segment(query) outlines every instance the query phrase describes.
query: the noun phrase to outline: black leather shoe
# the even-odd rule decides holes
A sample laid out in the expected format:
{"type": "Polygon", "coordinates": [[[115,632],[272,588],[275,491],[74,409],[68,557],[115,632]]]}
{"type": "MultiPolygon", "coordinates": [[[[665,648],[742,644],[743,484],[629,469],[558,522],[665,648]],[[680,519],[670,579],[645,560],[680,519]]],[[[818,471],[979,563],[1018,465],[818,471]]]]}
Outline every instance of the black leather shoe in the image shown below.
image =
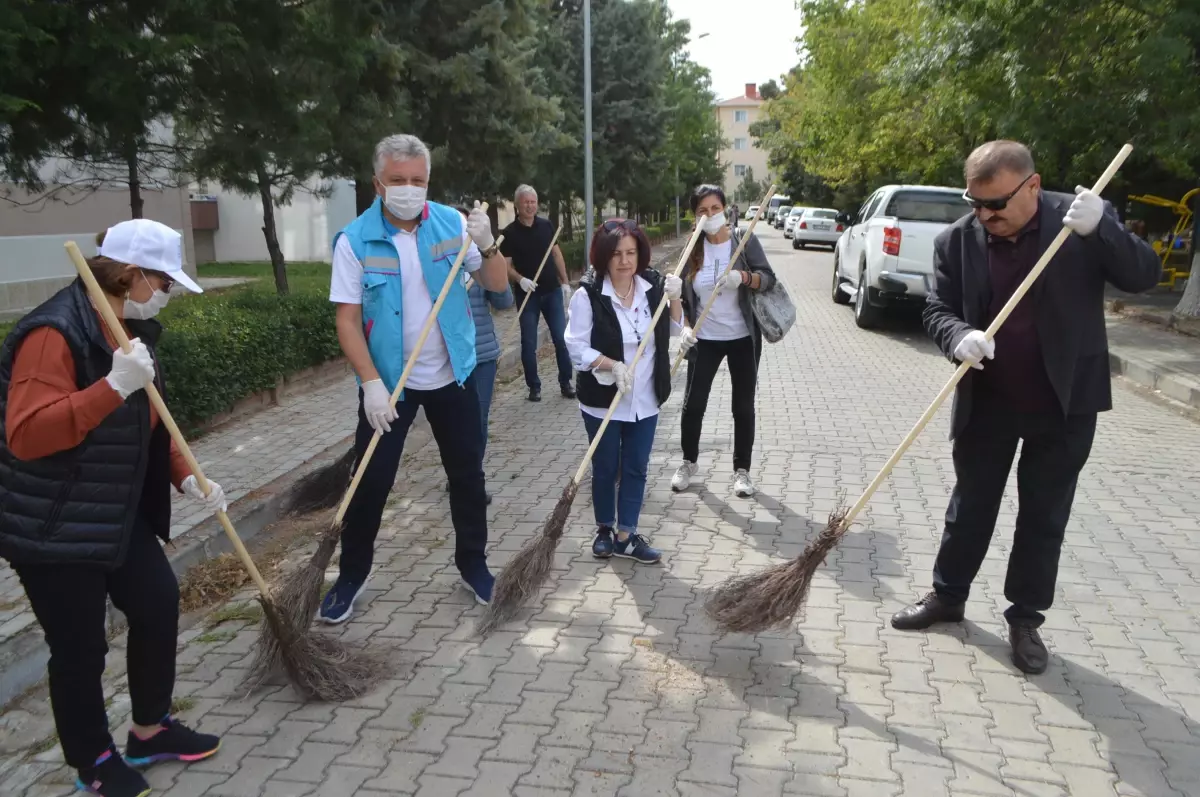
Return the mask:
{"type": "Polygon", "coordinates": [[[493,495],[485,492],[485,501],[487,505],[491,505],[493,501],[493,495]]]}
{"type": "Polygon", "coordinates": [[[1012,649],[1012,661],[1020,670],[1028,674],[1042,674],[1048,667],[1048,651],[1036,627],[1025,624],[1009,625],[1010,642],[1012,649]]]}
{"type": "Polygon", "coordinates": [[[569,399],[574,399],[577,395],[576,391],[570,383],[568,383],[561,386],[561,392],[563,397],[569,399]]]}
{"type": "Polygon", "coordinates": [[[541,402],[541,392],[540,388],[530,388],[528,396],[528,401],[533,402],[541,402]]]}
{"type": "Polygon", "coordinates": [[[928,628],[936,623],[951,622],[961,622],[964,618],[964,603],[950,603],[940,597],[934,592],[930,592],[914,604],[894,614],[891,619],[891,626],[898,630],[920,630],[928,628]]]}

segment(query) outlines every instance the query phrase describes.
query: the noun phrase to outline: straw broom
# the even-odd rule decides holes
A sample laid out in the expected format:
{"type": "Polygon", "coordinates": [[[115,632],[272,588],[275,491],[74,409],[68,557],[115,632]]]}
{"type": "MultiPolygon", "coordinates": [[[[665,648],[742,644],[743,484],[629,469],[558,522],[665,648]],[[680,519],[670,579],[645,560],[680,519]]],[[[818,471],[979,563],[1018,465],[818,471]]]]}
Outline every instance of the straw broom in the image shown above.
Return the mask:
{"type": "MultiPolygon", "coordinates": [[[[830,516],[825,527],[798,558],[786,563],[774,565],[759,573],[732,578],[713,589],[705,605],[706,611],[722,631],[730,632],[755,633],[771,629],[787,628],[806,600],[814,574],[829,553],[838,543],[881,484],[970,368],[970,363],[963,362],[852,507],[839,506],[830,516]]],[[[984,332],[989,341],[1048,265],[1072,232],[1064,226],[984,332]]],[[[1133,147],[1126,143],[1091,189],[1095,193],[1100,194],[1131,152],[1133,147]]]]}
{"type": "MultiPolygon", "coordinates": [[[[382,435],[380,431],[376,430],[354,471],[352,479],[329,529],[323,534],[316,549],[308,561],[289,576],[280,591],[281,602],[290,608],[295,619],[294,628],[307,629],[315,616],[320,603],[321,591],[326,571],[336,549],[343,529],[345,515],[382,435]]],[[[390,398],[390,407],[394,408],[416,362],[450,290],[454,284],[469,246],[463,245],[444,282],[430,314],[424,325],[390,398]]],[[[267,671],[276,665],[276,655],[261,655],[255,666],[259,670],[267,671]]],[[[504,240],[502,236],[496,240],[497,244],[504,240]]],[[[264,648],[260,652],[275,653],[264,648]]],[[[480,206],[486,210],[487,202],[480,206]]]]}
{"type": "MultiPolygon", "coordinates": [[[[370,688],[383,668],[374,656],[357,651],[352,652],[337,638],[296,632],[288,621],[286,604],[274,601],[267,585],[225,512],[218,510],[217,516],[239,559],[257,587],[266,620],[260,633],[276,651],[280,663],[297,690],[310,699],[339,701],[356,697],[370,688]]],[[[69,240],[65,248],[109,332],[124,352],[132,351],[130,341],[77,245],[69,240]]],[[[210,493],[210,485],[168,409],[154,382],[150,379],[144,388],[158,415],[191,469],[201,491],[206,495],[210,493]]]]}
{"type": "MultiPolygon", "coordinates": [[[[722,279],[730,273],[751,236],[758,221],[763,215],[764,211],[775,191],[776,184],[771,184],[758,206],[759,210],[751,220],[747,233],[742,239],[722,274],[722,279]]],[[[692,328],[693,334],[697,333],[709,314],[720,292],[718,282],[692,328]]],[[[673,377],[684,360],[687,352],[681,349],[677,355],[671,369],[671,376],[673,377]]]]}
{"type": "MultiPolygon", "coordinates": [[[[604,434],[608,424],[623,396],[619,391],[614,397],[576,472],[566,486],[554,509],[539,534],[524,545],[504,568],[494,584],[492,599],[486,608],[478,629],[480,634],[487,635],[498,626],[512,618],[530,597],[541,589],[548,575],[558,543],[564,532],[568,514],[596,449],[604,434]]],[[[664,295],[653,316],[648,332],[642,339],[628,368],[632,374],[662,314],[669,303],[668,297],[664,295]]],[[[683,251],[673,274],[677,277],[684,268],[690,254],[701,234],[705,216],[696,218],[696,227],[683,251]]]]}

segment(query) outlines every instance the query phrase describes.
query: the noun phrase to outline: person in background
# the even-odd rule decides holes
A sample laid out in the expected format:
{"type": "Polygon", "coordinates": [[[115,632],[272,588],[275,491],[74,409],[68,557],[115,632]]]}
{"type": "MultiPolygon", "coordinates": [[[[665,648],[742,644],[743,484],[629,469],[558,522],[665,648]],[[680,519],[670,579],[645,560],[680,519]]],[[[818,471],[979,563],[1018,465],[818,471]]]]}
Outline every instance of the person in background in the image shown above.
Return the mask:
{"type": "Polygon", "coordinates": [[[488,290],[501,291],[507,286],[507,265],[495,242],[487,214],[477,203],[466,220],[454,208],[426,200],[432,164],[427,146],[413,135],[392,135],[376,144],[373,161],[376,198],[371,206],[334,237],[330,300],[335,304],[338,339],[361,384],[355,446],[360,459],[377,430],[381,438],[346,513],[338,578],[323,600],[319,613],[324,622],[338,624],[348,620],[372,570],[375,540],[403,452],[404,441],[418,410],[423,407],[449,480],[449,501],[455,536],[454,562],[464,584],[481,604],[490,601],[494,579],[486,563],[487,523],[485,482],[482,467],[479,397],[474,376],[476,368],[475,327],[463,281],[452,284],[394,409],[389,402],[458,254],[466,247],[462,268],[488,290]]]}
{"type": "Polygon", "coordinates": [[[920,630],[941,622],[962,622],[971,585],[987,554],[1017,449],[1018,514],[1004,591],[1011,604],[1005,613],[1013,662],[1023,672],[1037,674],[1048,668],[1048,652],[1038,632],[1055,594],[1059,559],[1079,475],[1090,455],[1099,413],[1112,407],[1104,305],[1105,282],[1131,294],[1147,290],[1159,283],[1161,264],[1148,244],[1122,227],[1111,205],[1081,186],[1074,196],[1044,191],[1030,151],[1018,142],[1000,140],[981,145],[965,160],[966,199],[974,211],[936,236],[933,259],[935,284],[923,314],[927,332],[949,360],[974,368],[957,384],[951,420],[952,454],[956,478],[932,575],[932,591],[891,618],[894,629],[920,630]],[[1073,231],[1031,291],[1017,305],[991,341],[984,332],[1063,227],[1073,231]]]}
{"type": "MultiPolygon", "coordinates": [[[[490,308],[501,310],[514,306],[514,296],[507,283],[503,292],[491,291],[485,289],[468,275],[463,276],[469,285],[468,290],[472,317],[475,324],[476,365],[474,377],[479,398],[482,433],[481,455],[485,455],[488,438],[488,423],[501,347],[495,328],[490,308]]],[[[459,206],[458,211],[465,217],[469,217],[469,211],[459,206]]],[[[490,493],[486,495],[486,502],[490,505],[493,498],[490,493]]]]}
{"type": "Polygon", "coordinates": [[[78,789],[107,797],[140,797],[150,792],[145,778],[134,767],[167,760],[197,761],[218,752],[219,738],[191,730],[171,718],[179,619],[179,585],[161,544],[170,540],[172,487],[200,501],[210,513],[227,508],[223,490],[214,481],[206,498],[143,389],[149,380],[166,396],[155,350],[163,327],[153,318],[166,306],[175,283],[196,294],[202,290],[183,270],[180,233],[158,222],[138,218],[115,225],[97,237],[99,254],[87,262],[131,341],[131,353],[120,351],[92,302],[80,278],[19,320],[0,350],[0,393],[4,398],[4,434],[0,436],[0,554],[17,573],[49,647],[49,689],[56,730],[67,764],[78,771],[78,789]],[[133,722],[122,757],[111,737],[102,681],[108,647],[105,622],[109,597],[128,620],[127,670],[133,722]]]}
{"type": "Polygon", "coordinates": [[[541,401],[541,385],[537,360],[539,315],[545,318],[555,350],[561,394],[566,398],[575,398],[576,394],[571,382],[572,372],[571,361],[563,338],[566,321],[564,303],[571,290],[563,255],[556,242],[550,254],[551,259],[542,270],[535,285],[533,279],[554,237],[554,229],[550,221],[538,215],[538,195],[531,186],[523,184],[517,188],[515,195],[517,218],[504,228],[501,250],[508,260],[509,280],[518,285],[522,296],[532,293],[520,317],[521,347],[522,364],[528,389],[528,401],[541,401]]]}
{"type": "Polygon", "coordinates": [[[596,558],[621,557],[644,563],[657,563],[662,557],[637,531],[659,410],[670,394],[669,337],[682,328],[681,279],[672,275],[664,277],[650,267],[651,246],[643,230],[633,220],[611,219],[597,228],[589,258],[593,266],[571,298],[566,339],[578,375],[579,403],[588,437],[592,442],[615,396],[622,396],[592,459],[592,498],[597,529],[592,551],[596,558]],[[669,312],[664,312],[652,330],[651,320],[664,295],[670,298],[669,312]],[[648,340],[635,369],[629,370],[639,345],[646,336],[648,340]]]}
{"type": "Polygon", "coordinates": [[[732,410],[734,422],[733,485],[735,494],[746,498],[756,491],[749,474],[755,433],[755,399],[758,366],[762,348],[762,334],[751,307],[751,292],[771,290],[776,279],[758,239],[751,236],[730,273],[723,274],[742,236],[726,224],[725,194],[716,185],[701,185],[694,190],[689,204],[695,218],[705,214],[703,244],[693,250],[684,281],[682,301],[688,325],[680,334],[681,346],[688,359],[687,384],[681,423],[683,461],[672,478],[672,490],[685,490],[697,475],[700,437],[710,390],[722,361],[727,361],[732,387],[732,410]],[[714,289],[718,295],[704,323],[697,332],[692,329],[714,289]]]}

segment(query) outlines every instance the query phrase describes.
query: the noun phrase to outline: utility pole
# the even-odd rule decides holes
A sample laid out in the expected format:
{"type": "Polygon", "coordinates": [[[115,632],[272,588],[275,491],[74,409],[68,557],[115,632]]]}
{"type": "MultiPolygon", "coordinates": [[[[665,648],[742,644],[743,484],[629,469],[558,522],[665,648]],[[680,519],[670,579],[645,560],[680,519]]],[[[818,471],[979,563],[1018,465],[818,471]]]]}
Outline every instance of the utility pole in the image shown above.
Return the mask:
{"type": "Polygon", "coordinates": [[[584,0],[583,9],[583,38],[584,112],[584,130],[585,153],[584,159],[585,203],[585,257],[590,260],[594,221],[593,194],[593,146],[592,123],[591,28],[591,0],[584,0]]]}

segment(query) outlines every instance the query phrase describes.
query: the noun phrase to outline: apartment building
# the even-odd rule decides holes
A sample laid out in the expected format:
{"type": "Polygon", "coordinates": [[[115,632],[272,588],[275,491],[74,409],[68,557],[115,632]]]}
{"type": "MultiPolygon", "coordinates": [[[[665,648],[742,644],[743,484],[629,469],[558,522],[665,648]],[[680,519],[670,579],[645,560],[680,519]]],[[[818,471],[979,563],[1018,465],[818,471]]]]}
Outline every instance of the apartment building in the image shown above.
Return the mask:
{"type": "Polygon", "coordinates": [[[760,182],[769,177],[768,152],[755,146],[755,141],[750,133],[750,125],[759,119],[763,102],[754,83],[746,83],[743,96],[717,102],[716,111],[723,136],[728,146],[721,151],[720,159],[725,166],[724,188],[729,195],[733,194],[748,170],[752,169],[754,178],[760,182]]]}

